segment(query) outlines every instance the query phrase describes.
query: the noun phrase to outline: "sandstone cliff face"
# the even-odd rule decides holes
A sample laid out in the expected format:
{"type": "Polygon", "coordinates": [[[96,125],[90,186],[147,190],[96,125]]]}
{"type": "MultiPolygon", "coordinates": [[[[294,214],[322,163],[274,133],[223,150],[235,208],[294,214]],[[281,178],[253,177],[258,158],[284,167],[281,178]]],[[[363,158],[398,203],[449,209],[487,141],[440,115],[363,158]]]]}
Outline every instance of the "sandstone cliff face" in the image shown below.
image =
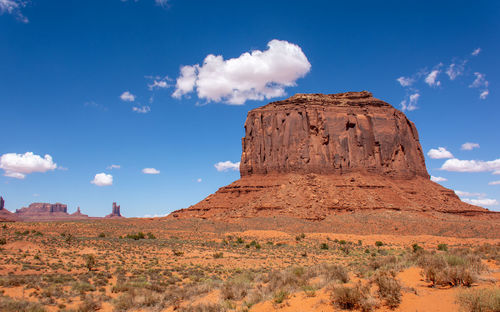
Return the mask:
{"type": "Polygon", "coordinates": [[[249,112],[245,125],[245,136],[242,141],[242,154],[240,168],[241,178],[192,206],[172,213],[169,218],[193,217],[226,220],[234,218],[273,217],[279,215],[317,221],[324,220],[345,212],[358,212],[391,211],[395,213],[420,214],[453,214],[463,216],[485,216],[497,218],[499,214],[462,202],[453,191],[445,188],[429,179],[416,127],[404,114],[383,101],[373,98],[371,93],[364,91],[328,95],[318,94],[298,94],[284,101],[274,102],[249,112]]]}
{"type": "Polygon", "coordinates": [[[298,173],[339,174],[351,172],[370,172],[398,178],[429,177],[426,167],[416,128],[412,122],[402,113],[383,101],[373,98],[371,93],[364,91],[328,95],[318,94],[298,94],[284,101],[274,102],[249,112],[245,126],[245,136],[242,140],[242,153],[240,171],[242,177],[253,174],[288,173],[298,173]]]}

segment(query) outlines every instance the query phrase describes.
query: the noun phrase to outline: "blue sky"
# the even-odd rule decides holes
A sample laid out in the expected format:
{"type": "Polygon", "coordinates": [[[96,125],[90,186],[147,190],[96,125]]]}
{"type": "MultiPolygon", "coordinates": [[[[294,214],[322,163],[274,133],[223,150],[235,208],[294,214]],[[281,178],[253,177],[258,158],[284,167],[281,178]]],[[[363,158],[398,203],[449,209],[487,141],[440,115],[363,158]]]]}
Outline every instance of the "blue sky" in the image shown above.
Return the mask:
{"type": "Polygon", "coordinates": [[[193,204],[240,177],[235,165],[240,157],[244,121],[249,110],[296,93],[332,93],[367,90],[405,112],[418,128],[429,172],[445,186],[459,191],[463,199],[500,211],[500,164],[498,88],[500,44],[500,3],[495,1],[249,1],[128,0],[43,1],[0,0],[0,193],[6,200],[6,208],[12,211],[33,202],[64,202],[72,213],[79,205],[84,213],[101,217],[110,212],[112,201],[118,201],[125,216],[161,215],[193,204]]]}

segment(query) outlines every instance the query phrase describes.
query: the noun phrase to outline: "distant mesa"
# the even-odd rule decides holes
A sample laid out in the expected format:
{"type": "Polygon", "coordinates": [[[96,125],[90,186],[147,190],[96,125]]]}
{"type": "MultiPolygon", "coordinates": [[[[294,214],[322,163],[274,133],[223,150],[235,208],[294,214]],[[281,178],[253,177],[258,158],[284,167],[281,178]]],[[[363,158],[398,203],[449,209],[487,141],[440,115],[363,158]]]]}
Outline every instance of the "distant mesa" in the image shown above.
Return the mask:
{"type": "Polygon", "coordinates": [[[112,212],[109,214],[104,217],[106,218],[123,218],[120,211],[120,205],[117,205],[116,202],[113,202],[112,208],[112,212]]]}
{"type": "Polygon", "coordinates": [[[462,215],[492,215],[489,210],[462,202],[453,191],[430,180],[416,127],[403,113],[384,101],[374,98],[369,91],[332,94],[300,94],[249,111],[245,124],[245,136],[242,140],[242,152],[240,166],[240,179],[220,189],[200,202],[188,208],[172,212],[167,218],[197,218],[227,220],[242,218],[284,216],[316,221],[321,221],[339,213],[350,212],[401,211],[419,214],[423,212],[462,215]]]}

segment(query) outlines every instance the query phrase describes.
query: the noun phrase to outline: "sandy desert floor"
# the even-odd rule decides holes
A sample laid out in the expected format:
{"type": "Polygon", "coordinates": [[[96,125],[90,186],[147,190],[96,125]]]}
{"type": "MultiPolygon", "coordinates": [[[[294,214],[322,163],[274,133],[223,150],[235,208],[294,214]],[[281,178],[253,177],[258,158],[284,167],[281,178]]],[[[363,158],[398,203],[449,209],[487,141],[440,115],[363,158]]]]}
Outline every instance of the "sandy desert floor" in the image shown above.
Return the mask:
{"type": "Polygon", "coordinates": [[[463,238],[423,235],[371,235],[265,230],[240,230],[237,226],[211,227],[201,221],[175,228],[165,219],[126,219],[31,223],[0,223],[0,311],[344,311],[500,311],[500,238],[463,238]]]}

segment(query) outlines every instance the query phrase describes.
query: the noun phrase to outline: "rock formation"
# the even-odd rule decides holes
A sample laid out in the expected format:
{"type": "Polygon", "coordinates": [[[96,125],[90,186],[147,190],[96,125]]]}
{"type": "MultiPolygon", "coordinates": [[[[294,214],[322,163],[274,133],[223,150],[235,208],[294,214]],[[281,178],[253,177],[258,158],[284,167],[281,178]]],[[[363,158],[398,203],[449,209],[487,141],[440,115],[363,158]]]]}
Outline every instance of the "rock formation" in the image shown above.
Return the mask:
{"type": "Polygon", "coordinates": [[[88,216],[88,215],[81,213],[80,207],[77,207],[77,208],[76,212],[73,213],[69,216],[73,217],[82,218],[87,218],[88,216]]]}
{"type": "Polygon", "coordinates": [[[120,206],[115,203],[117,202],[113,202],[112,209],[112,210],[111,214],[106,215],[105,218],[122,218],[122,216],[120,212],[120,206]]]}
{"type": "Polygon", "coordinates": [[[24,207],[20,209],[16,209],[16,214],[22,215],[24,214],[28,215],[32,215],[41,214],[39,215],[52,214],[56,215],[58,214],[63,215],[67,214],[67,205],[59,203],[52,204],[48,203],[31,203],[28,207],[24,207]]]}
{"type": "Polygon", "coordinates": [[[11,212],[6,209],[5,208],[5,200],[0,195],[0,221],[4,222],[8,222],[17,221],[17,219],[15,215],[11,212]]]}
{"type": "Polygon", "coordinates": [[[404,114],[385,102],[374,98],[370,92],[364,91],[325,95],[321,94],[298,94],[286,100],[274,102],[249,112],[245,124],[245,136],[242,140],[242,153],[240,167],[241,179],[221,188],[216,192],[197,204],[186,209],[173,212],[169,217],[194,217],[220,219],[284,215],[312,220],[322,220],[332,215],[348,211],[379,210],[450,213],[464,215],[488,214],[488,210],[461,202],[454,192],[430,181],[416,127],[404,114]]]}

